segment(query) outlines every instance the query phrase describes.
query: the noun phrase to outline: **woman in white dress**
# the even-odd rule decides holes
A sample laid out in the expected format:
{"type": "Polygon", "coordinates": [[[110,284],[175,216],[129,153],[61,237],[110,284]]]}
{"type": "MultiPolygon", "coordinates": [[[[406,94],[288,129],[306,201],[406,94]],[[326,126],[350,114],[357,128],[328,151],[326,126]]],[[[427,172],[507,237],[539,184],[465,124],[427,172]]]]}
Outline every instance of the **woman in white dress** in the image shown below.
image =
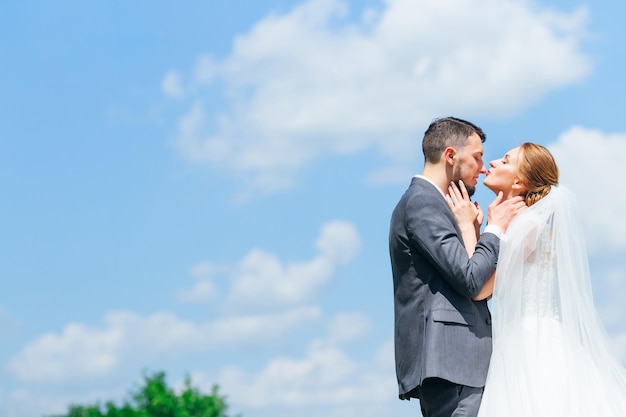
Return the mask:
{"type": "MultiPolygon", "coordinates": [[[[493,296],[491,303],[493,318],[493,350],[479,417],[626,417],[626,372],[611,347],[611,343],[594,306],[586,250],[573,194],[558,183],[558,167],[550,152],[541,145],[525,143],[506,154],[501,160],[492,161],[484,185],[505,198],[522,195],[528,206],[510,225],[501,242],[497,271],[478,298],[493,296]]],[[[482,219],[482,211],[471,203],[461,183],[461,190],[451,186],[449,203],[459,222],[467,249],[471,253],[476,240],[476,218],[482,219]]]]}

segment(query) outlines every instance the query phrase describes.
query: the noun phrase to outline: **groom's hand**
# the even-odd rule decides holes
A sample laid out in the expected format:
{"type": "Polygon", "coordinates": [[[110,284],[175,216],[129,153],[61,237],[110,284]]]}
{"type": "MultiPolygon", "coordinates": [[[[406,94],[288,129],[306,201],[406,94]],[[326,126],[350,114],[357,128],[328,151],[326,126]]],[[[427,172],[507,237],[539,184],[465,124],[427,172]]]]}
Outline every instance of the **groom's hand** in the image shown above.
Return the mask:
{"type": "Polygon", "coordinates": [[[493,225],[499,227],[504,232],[506,231],[510,223],[516,215],[526,208],[526,205],[522,197],[518,196],[505,200],[504,200],[502,192],[499,192],[496,198],[488,207],[488,225],[493,225]]]}

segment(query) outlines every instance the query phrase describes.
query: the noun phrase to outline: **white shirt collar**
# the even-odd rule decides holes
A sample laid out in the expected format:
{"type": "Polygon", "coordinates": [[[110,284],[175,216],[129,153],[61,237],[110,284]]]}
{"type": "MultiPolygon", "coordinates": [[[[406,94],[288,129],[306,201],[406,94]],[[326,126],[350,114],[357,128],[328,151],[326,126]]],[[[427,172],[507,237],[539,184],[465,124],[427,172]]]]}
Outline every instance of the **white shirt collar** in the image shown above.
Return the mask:
{"type": "Polygon", "coordinates": [[[415,175],[414,178],[419,178],[424,180],[428,182],[434,186],[445,199],[445,195],[442,191],[433,181],[426,177],[418,174],[419,175],[415,175]]]}

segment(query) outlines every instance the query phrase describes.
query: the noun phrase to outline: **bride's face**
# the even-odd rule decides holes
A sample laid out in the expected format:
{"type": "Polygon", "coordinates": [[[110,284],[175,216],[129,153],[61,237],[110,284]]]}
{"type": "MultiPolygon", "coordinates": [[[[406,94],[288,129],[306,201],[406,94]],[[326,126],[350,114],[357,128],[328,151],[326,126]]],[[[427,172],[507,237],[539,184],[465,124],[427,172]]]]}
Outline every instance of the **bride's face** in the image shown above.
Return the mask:
{"type": "Polygon", "coordinates": [[[521,152],[519,146],[506,153],[503,158],[497,160],[489,161],[490,169],[487,170],[484,185],[496,193],[496,194],[501,190],[506,198],[521,194],[523,190],[523,186],[517,177],[518,169],[518,162],[521,152]]]}

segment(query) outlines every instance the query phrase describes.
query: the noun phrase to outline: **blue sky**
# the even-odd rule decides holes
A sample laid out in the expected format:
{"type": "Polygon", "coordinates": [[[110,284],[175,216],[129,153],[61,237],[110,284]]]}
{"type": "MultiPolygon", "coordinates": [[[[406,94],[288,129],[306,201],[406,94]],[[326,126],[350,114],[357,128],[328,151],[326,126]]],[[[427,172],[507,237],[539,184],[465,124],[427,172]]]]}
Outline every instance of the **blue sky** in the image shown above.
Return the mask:
{"type": "MultiPolygon", "coordinates": [[[[235,412],[247,416],[419,416],[418,403],[397,401],[393,359],[393,310],[387,236],[389,214],[414,173],[422,172],[421,137],[432,118],[453,115],[471,120],[487,131],[486,160],[494,159],[526,140],[550,146],[560,164],[563,182],[578,194],[585,229],[597,306],[622,362],[626,364],[626,325],[622,321],[626,291],[626,200],[621,183],[626,142],[623,112],[626,107],[624,7],[621,3],[509,0],[230,1],[226,2],[113,2],[45,1],[6,2],[0,6],[0,183],[3,195],[0,213],[0,416],[35,417],[64,411],[68,404],[122,399],[145,371],[165,370],[175,386],[189,373],[205,391],[217,382],[235,412]]],[[[485,208],[494,196],[480,186],[476,198],[485,208]]]]}

